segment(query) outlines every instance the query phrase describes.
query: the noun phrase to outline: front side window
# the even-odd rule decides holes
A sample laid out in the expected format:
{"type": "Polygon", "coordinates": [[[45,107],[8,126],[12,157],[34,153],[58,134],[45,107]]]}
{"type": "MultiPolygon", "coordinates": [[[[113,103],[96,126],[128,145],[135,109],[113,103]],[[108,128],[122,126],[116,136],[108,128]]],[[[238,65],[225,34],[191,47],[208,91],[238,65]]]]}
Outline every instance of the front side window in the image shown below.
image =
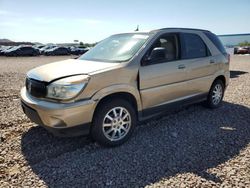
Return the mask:
{"type": "Polygon", "coordinates": [[[165,50],[165,61],[171,61],[176,60],[178,56],[177,51],[177,37],[174,35],[167,35],[160,37],[155,43],[153,48],[160,47],[164,48],[165,50]]]}
{"type": "Polygon", "coordinates": [[[120,35],[115,35],[108,38],[104,40],[99,43],[93,48],[80,57],[79,59],[84,60],[102,61],[113,62],[122,62],[127,61],[133,57],[143,45],[146,41],[148,39],[149,35],[145,34],[118,34],[120,35]]]}
{"type": "Polygon", "coordinates": [[[205,44],[201,38],[196,34],[187,33],[183,33],[181,34],[182,48],[182,58],[184,59],[197,58],[206,57],[208,54],[208,50],[205,44]]]}
{"type": "Polygon", "coordinates": [[[156,39],[156,40],[153,44],[149,50],[145,55],[142,61],[144,65],[149,64],[147,65],[161,63],[177,60],[179,57],[179,51],[178,38],[176,34],[165,34],[156,39]],[[156,54],[156,55],[160,56],[158,57],[155,56],[155,52],[156,50],[160,50],[161,52],[156,54]]]}

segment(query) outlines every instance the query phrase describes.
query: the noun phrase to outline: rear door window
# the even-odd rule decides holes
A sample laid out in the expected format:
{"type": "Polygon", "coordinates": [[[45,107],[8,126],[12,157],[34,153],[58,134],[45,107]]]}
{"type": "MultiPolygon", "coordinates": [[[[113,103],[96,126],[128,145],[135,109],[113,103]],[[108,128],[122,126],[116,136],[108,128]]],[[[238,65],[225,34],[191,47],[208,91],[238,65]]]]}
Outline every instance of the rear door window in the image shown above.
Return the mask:
{"type": "Polygon", "coordinates": [[[181,43],[182,49],[181,53],[182,59],[200,58],[208,56],[210,54],[206,45],[199,35],[190,33],[181,33],[181,43]]]}
{"type": "Polygon", "coordinates": [[[33,49],[31,47],[27,47],[26,50],[26,51],[28,54],[33,52],[33,49]]]}
{"type": "Polygon", "coordinates": [[[29,52],[28,51],[27,47],[21,47],[20,49],[22,54],[25,55],[29,52]]]}

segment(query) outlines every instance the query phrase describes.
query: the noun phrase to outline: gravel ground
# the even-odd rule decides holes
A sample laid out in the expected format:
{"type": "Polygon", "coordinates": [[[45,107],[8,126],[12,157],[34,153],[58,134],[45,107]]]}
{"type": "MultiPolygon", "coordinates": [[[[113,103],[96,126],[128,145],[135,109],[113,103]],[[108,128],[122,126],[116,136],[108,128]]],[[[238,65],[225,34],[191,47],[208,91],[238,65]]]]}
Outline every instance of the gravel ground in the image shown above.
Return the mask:
{"type": "Polygon", "coordinates": [[[73,138],[56,138],[40,127],[30,122],[21,111],[19,99],[19,92],[24,83],[25,73],[30,69],[39,65],[72,57],[46,57],[12,58],[0,57],[0,122],[1,132],[0,155],[0,187],[96,187],[192,187],[250,187],[250,73],[250,56],[231,56],[231,81],[225,95],[224,103],[221,108],[214,110],[207,109],[198,104],[174,111],[165,115],[140,124],[136,129],[132,138],[124,145],[114,148],[103,148],[83,137],[73,138]]]}

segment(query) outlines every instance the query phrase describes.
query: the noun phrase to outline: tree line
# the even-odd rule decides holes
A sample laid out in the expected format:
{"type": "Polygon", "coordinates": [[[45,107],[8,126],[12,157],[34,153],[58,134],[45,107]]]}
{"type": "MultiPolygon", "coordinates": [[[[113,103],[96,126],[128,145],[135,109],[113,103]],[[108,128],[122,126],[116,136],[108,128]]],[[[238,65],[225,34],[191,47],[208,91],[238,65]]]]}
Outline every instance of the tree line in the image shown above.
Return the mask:
{"type": "Polygon", "coordinates": [[[250,42],[246,41],[239,43],[239,46],[243,47],[244,46],[250,46],[250,42]]]}

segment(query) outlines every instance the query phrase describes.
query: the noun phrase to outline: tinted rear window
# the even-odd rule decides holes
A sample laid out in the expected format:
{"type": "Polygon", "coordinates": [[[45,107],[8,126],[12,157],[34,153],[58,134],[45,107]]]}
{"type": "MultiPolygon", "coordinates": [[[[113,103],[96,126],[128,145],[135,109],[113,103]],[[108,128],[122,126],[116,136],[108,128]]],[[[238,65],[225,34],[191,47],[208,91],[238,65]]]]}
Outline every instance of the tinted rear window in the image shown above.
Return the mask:
{"type": "Polygon", "coordinates": [[[31,51],[31,48],[30,47],[22,47],[20,48],[23,52],[27,52],[31,51]]]}
{"type": "Polygon", "coordinates": [[[221,53],[226,53],[226,51],[224,47],[221,42],[216,35],[210,32],[205,32],[205,34],[212,42],[218,49],[221,53]]]}
{"type": "Polygon", "coordinates": [[[187,33],[183,33],[181,34],[182,48],[182,58],[184,59],[197,58],[206,57],[208,53],[207,48],[205,44],[201,38],[196,34],[187,33]]]}

